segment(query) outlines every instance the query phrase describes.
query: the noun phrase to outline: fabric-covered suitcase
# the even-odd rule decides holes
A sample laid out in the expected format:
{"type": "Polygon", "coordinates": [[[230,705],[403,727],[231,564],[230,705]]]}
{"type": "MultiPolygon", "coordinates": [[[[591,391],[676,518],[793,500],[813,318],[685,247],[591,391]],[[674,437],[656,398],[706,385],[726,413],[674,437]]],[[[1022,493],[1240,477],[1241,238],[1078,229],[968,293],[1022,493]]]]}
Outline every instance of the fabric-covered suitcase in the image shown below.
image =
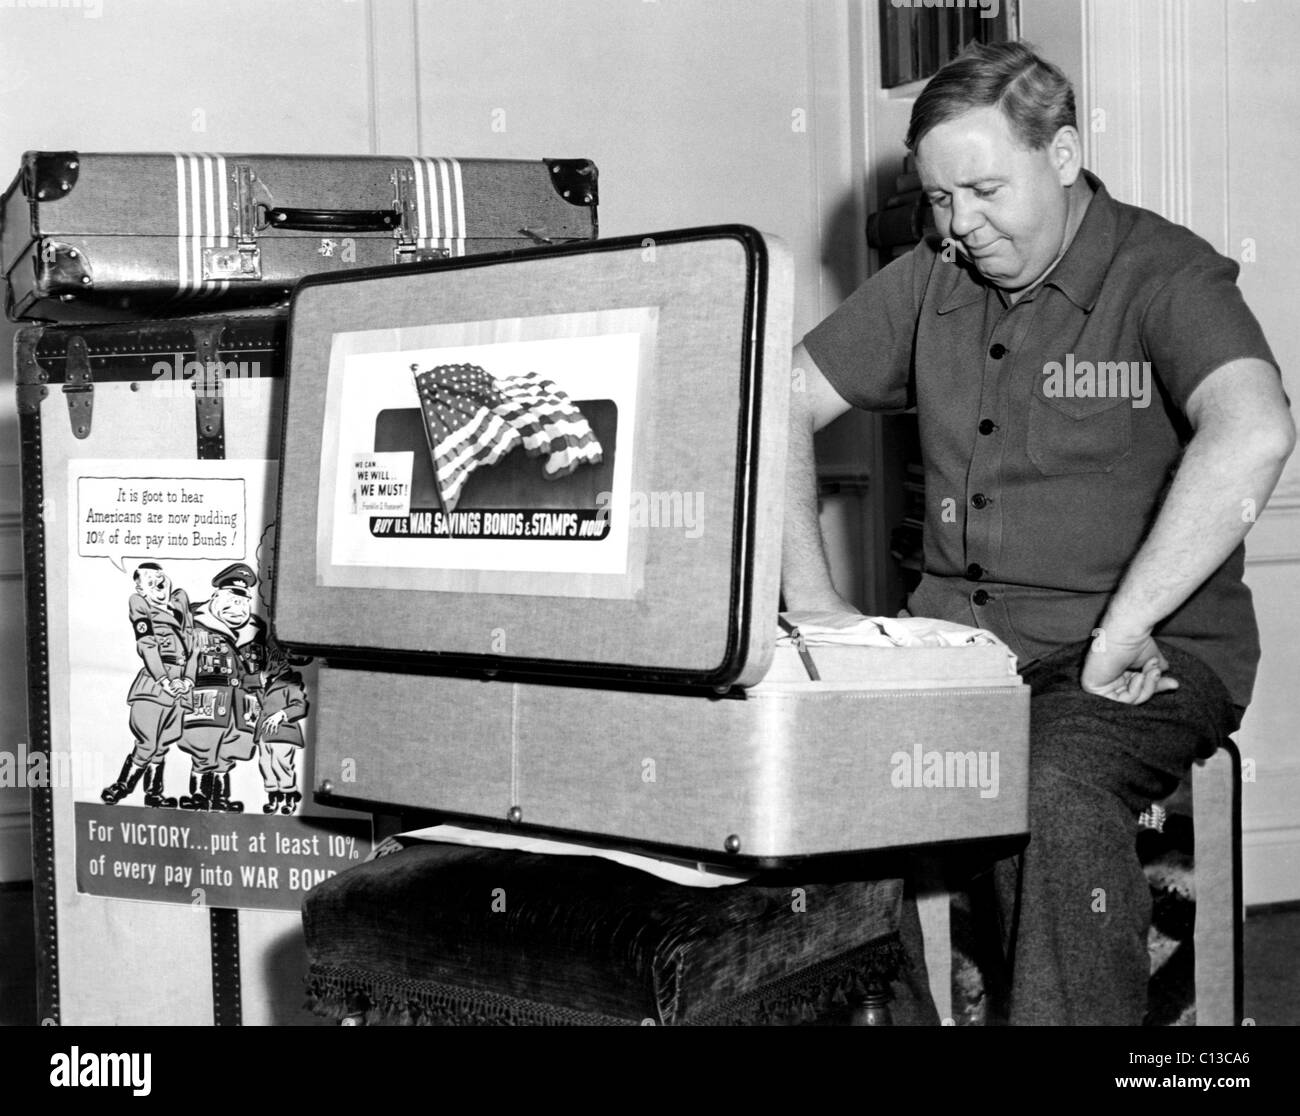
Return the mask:
{"type": "Polygon", "coordinates": [[[292,301],[276,600],[277,634],[287,644],[322,656],[318,795],[323,801],[386,803],[627,843],[769,860],[1024,832],[1028,695],[1003,655],[990,671],[989,648],[863,649],[840,681],[798,681],[784,651],[774,670],[788,393],[803,386],[789,371],[791,272],[783,245],[743,226],[725,226],[418,267],[399,273],[306,280],[292,301]]]}
{"type": "Polygon", "coordinates": [[[8,281],[10,318],[85,321],[222,307],[272,303],[307,274],[504,250],[534,244],[589,239],[596,235],[597,171],[584,159],[507,160],[428,157],[261,155],[194,153],[107,154],[66,152],[27,152],[21,169],[0,203],[0,262],[8,281]]]}
{"type": "Polygon", "coordinates": [[[40,950],[38,997],[43,1020],[93,1025],[308,1022],[301,1008],[302,939],[298,908],[308,887],[368,855],[372,819],[317,807],[311,798],[317,696],[314,664],[284,655],[268,635],[266,602],[275,536],[274,509],[285,328],[283,311],[117,325],[25,327],[15,337],[15,365],[21,438],[31,742],[23,771],[32,790],[35,897],[40,950]]]}

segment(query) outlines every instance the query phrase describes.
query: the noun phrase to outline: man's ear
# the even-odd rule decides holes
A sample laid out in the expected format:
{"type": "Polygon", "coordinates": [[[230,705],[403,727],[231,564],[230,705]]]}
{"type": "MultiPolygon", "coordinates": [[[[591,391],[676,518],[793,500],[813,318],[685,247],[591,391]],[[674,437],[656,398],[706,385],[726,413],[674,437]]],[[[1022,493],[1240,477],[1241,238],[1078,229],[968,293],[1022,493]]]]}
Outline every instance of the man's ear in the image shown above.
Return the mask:
{"type": "Polygon", "coordinates": [[[1048,144],[1049,157],[1063,187],[1068,187],[1073,185],[1082,169],[1082,146],[1079,134],[1075,127],[1067,125],[1060,128],[1048,144]]]}

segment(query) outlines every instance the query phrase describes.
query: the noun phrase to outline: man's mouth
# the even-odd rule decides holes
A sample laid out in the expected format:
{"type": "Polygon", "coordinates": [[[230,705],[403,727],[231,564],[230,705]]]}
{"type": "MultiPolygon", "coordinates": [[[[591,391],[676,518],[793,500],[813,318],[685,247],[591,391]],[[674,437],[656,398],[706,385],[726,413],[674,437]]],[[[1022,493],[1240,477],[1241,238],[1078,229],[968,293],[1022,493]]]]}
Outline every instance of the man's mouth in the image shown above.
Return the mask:
{"type": "Polygon", "coordinates": [[[972,245],[968,244],[964,245],[967,252],[972,258],[980,258],[988,254],[1003,238],[999,237],[992,241],[979,245],[972,245]]]}

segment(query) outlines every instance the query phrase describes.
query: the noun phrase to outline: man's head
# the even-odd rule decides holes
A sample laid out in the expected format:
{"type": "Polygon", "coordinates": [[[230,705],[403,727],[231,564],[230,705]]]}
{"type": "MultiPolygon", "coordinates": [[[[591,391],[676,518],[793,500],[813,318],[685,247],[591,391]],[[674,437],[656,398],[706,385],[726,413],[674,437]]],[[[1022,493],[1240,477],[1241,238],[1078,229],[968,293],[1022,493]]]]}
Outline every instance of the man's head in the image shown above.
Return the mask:
{"type": "Polygon", "coordinates": [[[1017,42],[974,46],[935,75],[915,101],[906,143],[915,156],[923,187],[932,204],[939,234],[954,239],[962,253],[986,279],[1010,291],[1032,285],[1055,261],[1065,246],[1069,209],[1068,189],[1078,179],[1082,158],[1072,90],[1064,74],[1017,42]]]}
{"type": "Polygon", "coordinates": [[[236,563],[224,569],[212,579],[214,592],[209,604],[209,611],[232,629],[240,628],[249,621],[251,613],[251,588],[257,584],[257,576],[251,568],[243,563],[236,563]]]}
{"type": "Polygon", "coordinates": [[[134,581],[137,592],[147,599],[159,604],[167,603],[170,593],[170,581],[160,566],[153,562],[144,562],[137,566],[134,572],[134,581]]]}

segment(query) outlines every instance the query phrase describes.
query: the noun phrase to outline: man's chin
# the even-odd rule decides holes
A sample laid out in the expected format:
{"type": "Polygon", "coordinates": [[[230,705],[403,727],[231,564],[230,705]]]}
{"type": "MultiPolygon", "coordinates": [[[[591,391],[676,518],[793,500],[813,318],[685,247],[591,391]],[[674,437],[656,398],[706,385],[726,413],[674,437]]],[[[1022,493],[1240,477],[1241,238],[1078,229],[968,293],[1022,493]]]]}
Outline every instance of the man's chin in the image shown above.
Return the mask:
{"type": "Polygon", "coordinates": [[[976,260],[972,262],[980,275],[990,283],[1002,289],[1013,293],[1023,289],[1028,286],[1020,272],[1013,272],[1004,267],[1000,267],[991,261],[980,261],[976,260]]]}

